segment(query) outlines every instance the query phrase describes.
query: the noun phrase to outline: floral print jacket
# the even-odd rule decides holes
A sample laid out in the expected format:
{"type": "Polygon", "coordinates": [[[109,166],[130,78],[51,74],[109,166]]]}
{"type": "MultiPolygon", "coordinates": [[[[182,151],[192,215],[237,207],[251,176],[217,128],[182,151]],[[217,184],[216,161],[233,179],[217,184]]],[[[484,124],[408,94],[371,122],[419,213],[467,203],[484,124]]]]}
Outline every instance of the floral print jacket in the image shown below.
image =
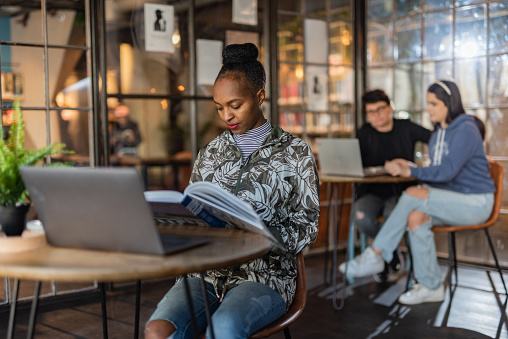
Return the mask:
{"type": "Polygon", "coordinates": [[[276,126],[272,130],[260,147],[250,155],[246,162],[242,165],[242,154],[235,142],[231,131],[227,130],[200,150],[194,165],[190,182],[210,181],[233,193],[243,200],[249,202],[270,230],[283,244],[287,251],[286,255],[275,249],[265,256],[237,266],[207,272],[205,279],[213,284],[217,294],[221,299],[227,291],[245,281],[254,281],[263,283],[271,287],[281,295],[289,308],[293,300],[296,287],[296,274],[295,255],[314,242],[318,234],[319,204],[319,181],[314,156],[309,146],[302,140],[276,126]]]}

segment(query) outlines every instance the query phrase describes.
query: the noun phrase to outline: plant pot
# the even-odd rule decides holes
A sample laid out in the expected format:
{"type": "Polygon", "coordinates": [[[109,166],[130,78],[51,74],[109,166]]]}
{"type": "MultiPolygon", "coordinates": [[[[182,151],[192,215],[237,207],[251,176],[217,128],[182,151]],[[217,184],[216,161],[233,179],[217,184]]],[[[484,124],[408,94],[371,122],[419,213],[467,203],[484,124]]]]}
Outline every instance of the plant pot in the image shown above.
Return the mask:
{"type": "Polygon", "coordinates": [[[1,230],[8,236],[19,236],[25,230],[28,214],[30,208],[30,204],[25,204],[17,206],[0,206],[0,220],[1,230]]]}

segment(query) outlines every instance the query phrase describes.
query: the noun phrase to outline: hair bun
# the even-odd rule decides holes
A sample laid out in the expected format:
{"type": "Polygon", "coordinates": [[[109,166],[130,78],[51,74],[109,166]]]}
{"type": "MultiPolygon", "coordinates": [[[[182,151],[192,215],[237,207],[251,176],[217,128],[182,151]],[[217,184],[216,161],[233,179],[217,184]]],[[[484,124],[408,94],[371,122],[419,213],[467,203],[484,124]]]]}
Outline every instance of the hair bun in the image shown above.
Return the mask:
{"type": "Polygon", "coordinates": [[[244,44],[235,44],[227,45],[224,49],[222,54],[223,60],[223,64],[244,63],[256,62],[259,55],[258,48],[254,44],[250,43],[246,43],[244,44]]]}

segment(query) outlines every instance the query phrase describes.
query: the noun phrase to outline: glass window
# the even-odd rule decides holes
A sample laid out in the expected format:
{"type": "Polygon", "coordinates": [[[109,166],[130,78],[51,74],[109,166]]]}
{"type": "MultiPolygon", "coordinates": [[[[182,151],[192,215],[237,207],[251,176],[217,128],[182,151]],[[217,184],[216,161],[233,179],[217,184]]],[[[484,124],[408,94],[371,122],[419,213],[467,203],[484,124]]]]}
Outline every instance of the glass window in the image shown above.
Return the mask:
{"type": "Polygon", "coordinates": [[[453,15],[451,10],[436,12],[426,14],[425,21],[424,56],[429,59],[444,59],[452,57],[452,39],[453,15]]]}
{"type": "Polygon", "coordinates": [[[127,5],[112,9],[106,19],[107,25],[107,41],[108,93],[113,94],[149,94],[162,95],[171,93],[176,95],[188,93],[188,59],[184,55],[187,51],[187,6],[174,6],[174,13],[172,43],[174,48],[172,52],[147,51],[145,47],[144,24],[144,6],[140,4],[133,8],[127,5]]]}
{"type": "Polygon", "coordinates": [[[368,0],[368,18],[372,20],[388,18],[391,17],[392,13],[393,0],[368,0]]]}
{"type": "Polygon", "coordinates": [[[338,22],[332,22],[329,24],[330,30],[330,39],[329,43],[330,47],[329,57],[329,63],[332,65],[337,65],[346,64],[351,65],[353,62],[352,49],[353,43],[352,25],[348,22],[336,21],[338,22]]]}
{"type": "Polygon", "coordinates": [[[421,16],[409,16],[411,17],[406,17],[397,21],[395,25],[396,29],[396,44],[397,58],[399,62],[404,62],[419,61],[422,53],[421,38],[421,16]]]}
{"type": "Polygon", "coordinates": [[[86,46],[86,28],[85,5],[85,1],[81,0],[76,0],[71,2],[59,2],[47,1],[46,4],[48,12],[47,20],[48,30],[48,43],[58,45],[67,45],[86,46]]]}
{"type": "MultiPolygon", "coordinates": [[[[76,155],[70,158],[77,162],[76,165],[84,165],[89,166],[90,162],[89,155],[90,151],[89,146],[89,136],[90,132],[88,126],[90,126],[89,121],[90,111],[66,110],[50,111],[50,137],[51,143],[66,143],[66,149],[74,151],[76,155]]],[[[39,112],[39,114],[45,118],[45,112],[39,112]]]]}
{"type": "Polygon", "coordinates": [[[482,55],[486,55],[486,32],[485,9],[484,5],[477,6],[474,6],[462,8],[456,11],[456,29],[455,42],[454,44],[456,57],[469,57],[482,55]]]}
{"type": "Polygon", "coordinates": [[[480,58],[462,59],[455,62],[455,80],[460,90],[463,103],[466,106],[477,106],[486,104],[485,96],[486,76],[486,58],[480,58]]]}
{"type": "Polygon", "coordinates": [[[49,75],[50,105],[60,107],[88,107],[90,104],[89,100],[90,94],[90,80],[87,68],[86,57],[86,51],[76,49],[48,48],[48,55],[49,75]]]}
{"type": "Polygon", "coordinates": [[[468,5],[476,3],[483,1],[484,0],[456,0],[455,3],[456,6],[461,6],[468,5]]]}
{"type": "Polygon", "coordinates": [[[354,71],[352,67],[342,66],[331,66],[329,70],[330,78],[330,100],[332,104],[332,111],[338,111],[342,105],[348,104],[351,105],[354,103],[354,71]]]}
{"type": "Polygon", "coordinates": [[[451,8],[453,5],[453,1],[451,0],[424,0],[424,9],[427,10],[442,9],[447,8],[451,8]]]}
{"type": "Polygon", "coordinates": [[[391,22],[383,22],[371,21],[368,25],[367,52],[367,59],[370,64],[375,65],[387,63],[391,63],[393,60],[393,41],[392,37],[393,31],[391,22]]]}
{"type": "Polygon", "coordinates": [[[278,40],[279,60],[282,61],[286,61],[303,62],[303,35],[302,18],[298,16],[279,15],[279,25],[277,33],[278,40]]]}
{"type": "Polygon", "coordinates": [[[331,13],[331,17],[332,21],[341,20],[347,20],[345,21],[351,20],[352,15],[351,12],[351,5],[349,0],[331,0],[330,3],[331,13]]]}
{"type": "Polygon", "coordinates": [[[452,61],[441,61],[439,62],[427,62],[423,64],[423,90],[426,91],[430,85],[434,82],[438,80],[453,80],[453,65],[452,61]]]}
{"type": "Polygon", "coordinates": [[[225,130],[227,129],[227,125],[221,120],[219,115],[218,115],[216,107],[212,100],[199,100],[197,104],[197,109],[198,115],[197,119],[198,125],[198,150],[204,146],[211,141],[225,130]]]}
{"type": "Polygon", "coordinates": [[[307,14],[313,17],[320,18],[326,18],[327,14],[326,7],[326,2],[328,1],[322,0],[306,0],[306,5],[305,9],[307,14]]]}
{"type": "Polygon", "coordinates": [[[299,13],[301,13],[302,9],[302,1],[300,0],[279,0],[278,3],[279,6],[279,10],[288,11],[299,13]]]}
{"type": "Polygon", "coordinates": [[[412,110],[420,110],[422,107],[422,99],[423,91],[421,87],[421,64],[399,64],[395,69],[395,88],[393,97],[395,110],[403,110],[407,111],[412,110]]]}
{"type": "MultiPolygon", "coordinates": [[[[2,95],[5,107],[7,101],[12,101],[16,95],[21,101],[21,106],[30,107],[43,107],[46,105],[44,64],[44,49],[41,47],[11,46],[1,45],[0,48],[2,55],[2,62],[1,66],[2,76],[2,90],[5,90],[6,95],[2,95]],[[10,61],[4,62],[4,54],[9,56],[5,59],[10,61]]],[[[54,74],[48,74],[48,77],[54,77],[54,74]]]]}
{"type": "Polygon", "coordinates": [[[278,80],[279,84],[279,97],[278,102],[279,106],[292,105],[299,105],[303,104],[303,78],[304,74],[303,65],[284,64],[280,64],[279,71],[279,76],[278,80]]]}
{"type": "Polygon", "coordinates": [[[494,53],[504,53],[508,52],[508,1],[503,1],[505,2],[493,3],[490,5],[490,9],[489,48],[489,52],[494,53]]]}
{"type": "Polygon", "coordinates": [[[488,97],[488,101],[489,105],[508,105],[508,55],[504,54],[499,56],[491,57],[489,63],[489,74],[488,97]]]}
{"type": "Polygon", "coordinates": [[[367,79],[368,89],[381,89],[386,92],[389,97],[392,97],[393,89],[392,91],[393,85],[393,69],[389,67],[384,68],[370,68],[367,79]]]}
{"type": "Polygon", "coordinates": [[[303,132],[304,120],[303,109],[295,107],[294,110],[281,109],[279,113],[279,121],[280,125],[284,130],[289,132],[296,136],[302,136],[303,132]]]}
{"type": "Polygon", "coordinates": [[[410,14],[415,12],[421,10],[421,0],[395,0],[395,7],[396,15],[398,16],[402,16],[410,14]]]}
{"type": "Polygon", "coordinates": [[[508,116],[508,108],[494,108],[489,110],[489,117],[487,128],[492,131],[492,135],[489,139],[489,154],[495,156],[506,156],[506,150],[508,146],[506,143],[506,135],[508,135],[508,122],[506,119],[508,116]]]}
{"type": "MultiPolygon", "coordinates": [[[[7,4],[0,4],[1,13],[10,13],[6,16],[2,15],[0,18],[0,40],[22,43],[35,43],[40,44],[44,42],[43,31],[41,28],[43,24],[42,21],[42,16],[41,7],[39,4],[38,9],[31,8],[26,10],[22,10],[18,7],[7,4]]],[[[58,18],[50,19],[48,17],[48,25],[50,21],[58,23],[58,18]]],[[[68,34],[68,32],[60,32],[63,34],[68,34]]]]}

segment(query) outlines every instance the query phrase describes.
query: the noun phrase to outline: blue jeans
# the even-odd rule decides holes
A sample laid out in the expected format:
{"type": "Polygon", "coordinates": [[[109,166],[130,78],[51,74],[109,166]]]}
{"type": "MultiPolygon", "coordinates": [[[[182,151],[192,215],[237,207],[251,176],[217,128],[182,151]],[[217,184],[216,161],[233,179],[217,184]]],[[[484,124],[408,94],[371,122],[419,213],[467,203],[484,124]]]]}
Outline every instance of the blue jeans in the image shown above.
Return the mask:
{"type": "MultiPolygon", "coordinates": [[[[215,338],[226,339],[239,339],[248,338],[251,334],[276,320],[286,312],[286,303],[279,293],[266,285],[255,282],[247,281],[235,287],[228,291],[221,303],[217,296],[211,283],[205,282],[212,316],[212,321],[215,338]]],[[[159,303],[155,311],[148,321],[162,319],[171,322],[177,330],[169,339],[186,339],[195,337],[191,317],[185,292],[184,281],[180,280],[172,287],[159,303]]],[[[207,324],[199,278],[188,278],[189,286],[193,302],[198,327],[200,332],[207,330],[207,338],[211,338],[207,324]]]]}
{"type": "Polygon", "coordinates": [[[441,284],[441,272],[438,265],[433,233],[431,229],[432,225],[472,225],[484,222],[491,215],[494,199],[494,193],[476,194],[464,194],[436,188],[428,187],[428,199],[421,199],[403,193],[396,206],[377,235],[372,246],[381,251],[385,261],[391,262],[393,252],[398,245],[407,228],[407,222],[410,212],[417,210],[425,213],[430,216],[430,221],[409,232],[414,274],[417,281],[429,289],[437,289],[441,284]]]}
{"type": "Polygon", "coordinates": [[[396,205],[399,196],[393,196],[387,199],[383,199],[373,194],[367,194],[362,196],[355,201],[355,205],[354,222],[359,231],[365,234],[370,238],[374,238],[377,234],[382,225],[378,221],[378,217],[382,216],[384,221],[386,220],[396,205]]]}

